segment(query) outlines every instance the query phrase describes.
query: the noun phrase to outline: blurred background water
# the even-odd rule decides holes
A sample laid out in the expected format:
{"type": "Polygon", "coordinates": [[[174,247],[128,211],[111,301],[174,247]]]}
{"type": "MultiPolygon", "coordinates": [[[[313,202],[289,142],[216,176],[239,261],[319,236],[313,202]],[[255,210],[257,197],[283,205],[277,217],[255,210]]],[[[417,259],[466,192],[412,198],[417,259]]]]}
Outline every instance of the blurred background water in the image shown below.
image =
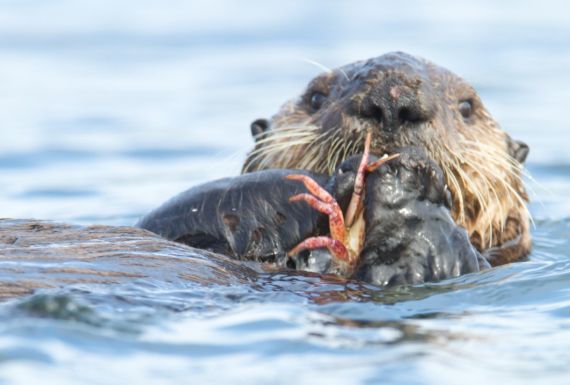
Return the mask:
{"type": "Polygon", "coordinates": [[[308,80],[321,71],[311,60],[331,68],[398,49],[429,58],[470,80],[504,129],[531,146],[528,167],[536,182],[531,182],[535,245],[530,261],[440,283],[383,290],[367,286],[345,286],[305,276],[263,276],[253,285],[226,287],[167,287],[110,292],[102,288],[75,288],[63,293],[46,292],[0,306],[0,384],[155,383],[308,383],[346,384],[359,383],[444,384],[515,383],[567,384],[570,380],[570,240],[570,154],[565,111],[570,101],[570,16],[565,1],[350,1],[270,1],[94,0],[0,0],[0,217],[53,219],[60,221],[128,225],[173,194],[201,182],[237,173],[250,144],[249,123],[259,117],[269,117],[286,99],[300,93],[308,80]]]}

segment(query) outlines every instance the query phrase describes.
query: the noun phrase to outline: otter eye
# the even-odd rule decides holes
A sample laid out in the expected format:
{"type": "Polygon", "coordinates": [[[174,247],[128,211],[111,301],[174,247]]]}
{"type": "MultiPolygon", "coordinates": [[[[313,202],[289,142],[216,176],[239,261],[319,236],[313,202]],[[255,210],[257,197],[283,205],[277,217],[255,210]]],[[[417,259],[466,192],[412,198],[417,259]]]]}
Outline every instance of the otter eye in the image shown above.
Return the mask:
{"type": "Polygon", "coordinates": [[[319,110],[326,99],[326,95],[320,92],[316,91],[311,96],[310,100],[311,108],[315,111],[319,110]]]}
{"type": "Polygon", "coordinates": [[[471,101],[467,100],[463,101],[461,101],[458,106],[459,111],[463,117],[463,118],[467,118],[471,117],[473,110],[473,106],[471,101]]]}

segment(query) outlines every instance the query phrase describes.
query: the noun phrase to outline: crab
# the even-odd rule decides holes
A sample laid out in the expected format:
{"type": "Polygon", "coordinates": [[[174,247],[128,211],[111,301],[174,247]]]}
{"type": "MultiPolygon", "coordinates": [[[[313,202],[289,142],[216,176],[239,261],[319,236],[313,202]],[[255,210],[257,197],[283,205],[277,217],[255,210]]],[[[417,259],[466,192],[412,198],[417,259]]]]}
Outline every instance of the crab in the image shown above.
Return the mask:
{"type": "Polygon", "coordinates": [[[365,223],[363,213],[363,207],[365,180],[365,174],[373,171],[390,160],[397,158],[400,154],[386,155],[374,162],[368,163],[372,133],[368,132],[365,141],[364,151],[357,171],[352,195],[345,215],[333,196],[309,176],[300,174],[292,174],[285,177],[286,179],[299,181],[303,183],[309,192],[295,195],[289,198],[290,203],[304,201],[316,210],[328,216],[330,236],[316,236],[305,239],[288,252],[288,256],[293,256],[304,250],[327,248],[339,273],[348,276],[353,273],[358,262],[359,255],[363,248],[365,237],[365,223]]]}

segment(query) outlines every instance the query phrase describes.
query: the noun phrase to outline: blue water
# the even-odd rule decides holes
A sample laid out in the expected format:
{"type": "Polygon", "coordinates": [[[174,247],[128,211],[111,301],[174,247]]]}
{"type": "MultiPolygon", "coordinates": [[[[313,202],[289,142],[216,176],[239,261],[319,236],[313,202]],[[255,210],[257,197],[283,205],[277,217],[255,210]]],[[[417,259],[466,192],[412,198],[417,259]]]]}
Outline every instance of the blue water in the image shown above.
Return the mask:
{"type": "Polygon", "coordinates": [[[284,2],[215,0],[206,2],[133,0],[0,0],[0,217],[49,219],[84,224],[94,223],[128,225],[173,194],[201,182],[237,173],[250,143],[249,121],[271,115],[286,99],[299,93],[307,81],[321,71],[311,61],[332,67],[397,49],[424,56],[471,80],[505,130],[532,147],[528,162],[535,245],[529,261],[438,283],[381,290],[368,285],[343,285],[304,275],[263,275],[249,285],[208,286],[159,283],[136,285],[113,291],[85,286],[58,292],[46,292],[0,304],[0,384],[230,383],[235,384],[566,384],[570,382],[570,157],[567,112],[570,99],[570,18],[564,1],[405,1],[290,1],[284,2]]]}

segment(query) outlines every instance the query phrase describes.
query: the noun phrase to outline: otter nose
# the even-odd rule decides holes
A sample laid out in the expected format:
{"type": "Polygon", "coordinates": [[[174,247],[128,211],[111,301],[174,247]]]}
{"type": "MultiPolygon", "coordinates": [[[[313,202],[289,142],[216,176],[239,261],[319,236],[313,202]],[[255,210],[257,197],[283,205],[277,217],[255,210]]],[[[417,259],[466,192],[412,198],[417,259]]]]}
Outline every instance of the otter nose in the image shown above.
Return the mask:
{"type": "Polygon", "coordinates": [[[422,82],[416,79],[410,82],[410,79],[388,78],[372,90],[369,94],[363,101],[359,109],[360,113],[363,117],[376,120],[381,123],[383,131],[394,132],[410,123],[414,124],[429,121],[435,112],[431,101],[427,98],[425,90],[422,89],[422,82]]]}

